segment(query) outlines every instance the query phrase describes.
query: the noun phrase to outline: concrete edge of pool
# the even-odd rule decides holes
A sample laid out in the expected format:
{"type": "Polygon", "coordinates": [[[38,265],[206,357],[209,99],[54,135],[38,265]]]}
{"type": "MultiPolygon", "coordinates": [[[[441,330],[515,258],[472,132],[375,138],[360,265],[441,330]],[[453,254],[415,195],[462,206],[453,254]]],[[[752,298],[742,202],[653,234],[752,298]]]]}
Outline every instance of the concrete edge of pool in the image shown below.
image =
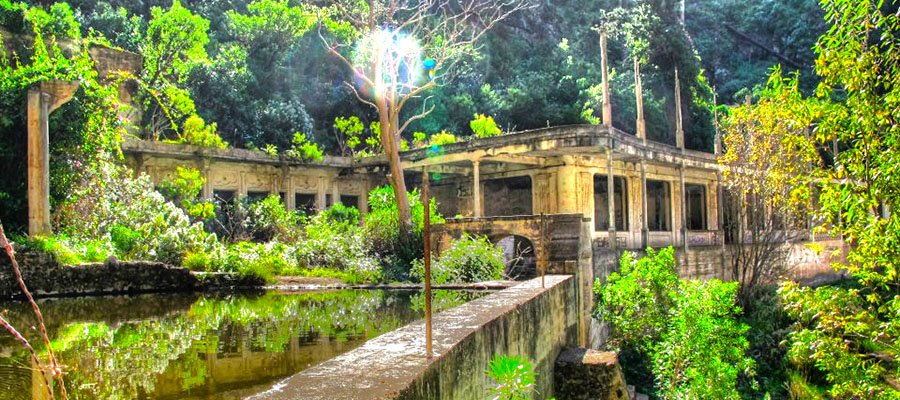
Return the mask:
{"type": "Polygon", "coordinates": [[[491,383],[486,373],[488,364],[495,354],[525,355],[535,363],[537,375],[537,390],[542,397],[552,395],[552,370],[555,359],[564,346],[577,344],[578,312],[576,280],[570,275],[547,275],[543,289],[539,277],[440,313],[434,316],[434,358],[426,359],[424,355],[424,321],[420,320],[370,340],[358,348],[280,381],[268,390],[250,398],[259,399],[482,399],[491,383]]]}

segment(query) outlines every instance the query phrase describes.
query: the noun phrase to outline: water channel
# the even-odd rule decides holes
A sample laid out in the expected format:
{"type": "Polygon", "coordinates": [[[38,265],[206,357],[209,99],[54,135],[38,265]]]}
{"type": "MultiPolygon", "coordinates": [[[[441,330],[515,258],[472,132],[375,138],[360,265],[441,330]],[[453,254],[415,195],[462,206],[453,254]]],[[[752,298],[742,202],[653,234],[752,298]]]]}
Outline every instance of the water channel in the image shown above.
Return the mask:
{"type": "MultiPolygon", "coordinates": [[[[53,348],[64,367],[66,384],[71,399],[237,399],[266,389],[278,380],[357,347],[367,340],[421,318],[423,298],[418,291],[390,290],[335,290],[304,292],[271,292],[248,294],[163,294],[57,299],[40,301],[53,348]]],[[[4,330],[0,335],[0,400],[43,399],[46,393],[26,351],[4,330]]],[[[25,334],[41,354],[45,351],[33,326],[34,318],[26,303],[0,303],[0,311],[6,310],[6,317],[25,334]]],[[[487,293],[482,292],[435,291],[435,309],[446,309],[487,293]]]]}

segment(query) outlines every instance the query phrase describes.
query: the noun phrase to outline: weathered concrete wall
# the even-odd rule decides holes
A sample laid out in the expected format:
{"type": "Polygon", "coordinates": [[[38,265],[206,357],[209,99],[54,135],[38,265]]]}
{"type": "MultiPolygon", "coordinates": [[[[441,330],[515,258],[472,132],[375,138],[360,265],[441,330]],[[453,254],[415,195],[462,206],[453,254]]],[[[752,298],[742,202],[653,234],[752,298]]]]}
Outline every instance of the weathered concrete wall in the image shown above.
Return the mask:
{"type": "MultiPolygon", "coordinates": [[[[58,264],[49,254],[33,252],[17,252],[17,259],[25,282],[34,297],[47,297],[160,292],[186,292],[228,286],[243,287],[264,285],[263,281],[256,278],[242,278],[227,274],[216,274],[199,278],[186,269],[161,263],[140,261],[107,263],[95,263],[72,266],[58,264]]],[[[0,259],[0,300],[24,298],[8,258],[4,255],[0,259]]]]}
{"type": "MultiPolygon", "coordinates": [[[[675,258],[679,274],[683,279],[713,279],[730,280],[734,278],[730,266],[735,245],[707,246],[689,247],[687,251],[682,248],[675,248],[675,258]]],[[[842,248],[842,242],[837,239],[817,242],[826,250],[818,254],[803,243],[787,244],[785,250],[789,252],[785,264],[785,278],[808,283],[836,273],[831,266],[832,262],[840,261],[842,256],[835,258],[831,254],[833,250],[842,248]]],[[[612,252],[606,247],[598,244],[596,239],[593,248],[593,262],[594,276],[603,280],[612,272],[619,270],[619,260],[623,251],[612,252]]],[[[638,250],[627,250],[642,256],[646,252],[638,250]]]]}
{"type": "Polygon", "coordinates": [[[556,396],[558,400],[587,400],[591,399],[608,400],[626,400],[630,398],[624,375],[619,364],[617,354],[613,352],[603,352],[582,348],[572,348],[562,352],[556,362],[556,366],[554,370],[554,381],[556,396]]]}
{"type": "Polygon", "coordinates": [[[484,399],[493,383],[485,372],[494,355],[525,355],[536,363],[538,399],[553,396],[552,382],[554,362],[564,346],[575,344],[577,333],[576,281],[572,276],[545,276],[545,288],[541,287],[540,277],[441,313],[434,317],[434,357],[428,360],[424,355],[424,321],[419,321],[374,339],[354,350],[279,382],[271,389],[251,398],[262,399],[484,399]]]}

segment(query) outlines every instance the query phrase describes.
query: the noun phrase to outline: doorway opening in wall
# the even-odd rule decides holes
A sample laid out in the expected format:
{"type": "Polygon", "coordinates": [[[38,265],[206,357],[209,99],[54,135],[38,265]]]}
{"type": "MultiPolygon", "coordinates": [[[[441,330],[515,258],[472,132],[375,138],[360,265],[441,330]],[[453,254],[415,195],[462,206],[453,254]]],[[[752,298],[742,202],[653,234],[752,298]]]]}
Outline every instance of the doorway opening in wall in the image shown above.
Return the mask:
{"type": "Polygon", "coordinates": [[[646,183],[647,209],[647,215],[648,229],[651,231],[670,231],[671,227],[670,222],[671,218],[670,183],[665,181],[647,180],[646,183]]]}
{"type": "Polygon", "coordinates": [[[685,199],[687,230],[695,230],[693,231],[707,230],[707,217],[706,194],[706,189],[704,185],[694,184],[685,184],[685,199]]]}
{"type": "Polygon", "coordinates": [[[359,207],[359,196],[353,195],[340,195],[339,199],[342,204],[347,207],[353,207],[358,209],[359,207]]]}
{"type": "MultiPolygon", "coordinates": [[[[596,174],[593,181],[594,187],[593,191],[594,195],[594,211],[595,231],[607,231],[609,227],[608,188],[607,175],[596,174]]],[[[613,181],[613,200],[615,224],[616,231],[628,231],[628,201],[626,181],[624,177],[614,176],[613,181]]]]}
{"type": "Polygon", "coordinates": [[[531,241],[524,237],[516,235],[511,235],[502,238],[495,245],[503,251],[506,265],[504,272],[504,276],[508,279],[517,280],[525,280],[537,277],[536,258],[533,245],[531,241]]]}

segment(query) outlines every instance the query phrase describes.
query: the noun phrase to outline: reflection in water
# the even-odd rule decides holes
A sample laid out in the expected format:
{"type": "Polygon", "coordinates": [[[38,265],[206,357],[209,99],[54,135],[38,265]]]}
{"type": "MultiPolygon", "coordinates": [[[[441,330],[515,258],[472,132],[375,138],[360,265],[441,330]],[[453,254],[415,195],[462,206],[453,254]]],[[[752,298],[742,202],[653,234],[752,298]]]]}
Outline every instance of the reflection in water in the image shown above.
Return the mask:
{"type": "MultiPolygon", "coordinates": [[[[48,324],[53,347],[66,368],[66,382],[71,399],[226,399],[239,398],[265,389],[275,381],[345,352],[382,333],[396,329],[420,316],[417,305],[421,301],[415,292],[399,291],[340,290],[299,293],[272,292],[252,295],[152,295],[67,299],[44,301],[41,306],[48,324]]],[[[7,334],[0,332],[0,400],[38,399],[42,392],[27,353],[7,334]]],[[[29,308],[23,303],[0,304],[0,310],[9,309],[8,317],[25,332],[33,323],[29,308]]],[[[441,294],[454,301],[436,301],[436,309],[450,307],[479,295],[475,293],[441,294]]],[[[40,341],[31,329],[29,340],[36,346],[40,341]]]]}

